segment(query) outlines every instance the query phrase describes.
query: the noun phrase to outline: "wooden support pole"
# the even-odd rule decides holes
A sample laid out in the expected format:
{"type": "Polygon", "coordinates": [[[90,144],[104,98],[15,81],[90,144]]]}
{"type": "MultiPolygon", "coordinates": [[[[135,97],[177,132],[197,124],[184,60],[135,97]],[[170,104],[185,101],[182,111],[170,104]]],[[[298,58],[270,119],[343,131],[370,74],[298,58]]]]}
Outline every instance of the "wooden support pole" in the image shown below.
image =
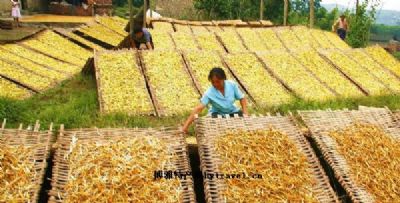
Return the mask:
{"type": "Polygon", "coordinates": [[[144,0],[144,5],[143,7],[144,11],[143,15],[144,13],[143,18],[143,27],[144,29],[147,25],[147,20],[146,22],[147,15],[148,5],[149,7],[148,2],[148,0],[144,0]]]}
{"type": "Polygon", "coordinates": [[[128,0],[130,13],[129,21],[130,23],[130,32],[129,32],[131,36],[133,33],[133,29],[134,25],[133,18],[133,13],[132,0],[128,0]]]}
{"type": "Polygon", "coordinates": [[[264,0],[260,0],[260,20],[263,20],[264,14],[264,0]]]}
{"type": "Polygon", "coordinates": [[[315,15],[314,6],[314,0],[310,0],[309,4],[310,6],[310,28],[313,28],[314,26],[315,15]]]}
{"type": "Polygon", "coordinates": [[[356,0],[356,16],[358,16],[359,12],[359,0],[356,0]]]}
{"type": "Polygon", "coordinates": [[[287,25],[288,13],[288,0],[284,0],[284,21],[283,19],[284,22],[283,23],[285,27],[287,25]]]}
{"type": "Polygon", "coordinates": [[[3,131],[5,128],[5,127],[7,120],[4,118],[1,128],[3,131]]]}
{"type": "Polygon", "coordinates": [[[155,7],[152,8],[151,4],[152,5],[150,0],[149,1],[150,15],[150,19],[154,18],[153,17],[153,10],[155,10],[155,7]]]}

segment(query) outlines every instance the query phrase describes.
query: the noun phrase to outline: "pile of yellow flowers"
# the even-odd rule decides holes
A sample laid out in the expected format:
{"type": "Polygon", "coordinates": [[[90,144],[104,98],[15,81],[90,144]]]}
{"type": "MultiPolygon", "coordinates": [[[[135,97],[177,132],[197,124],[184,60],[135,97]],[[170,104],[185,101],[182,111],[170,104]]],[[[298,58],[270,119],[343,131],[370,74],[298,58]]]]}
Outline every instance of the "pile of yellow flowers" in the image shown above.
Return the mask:
{"type": "Polygon", "coordinates": [[[9,81],[5,79],[0,76],[0,97],[4,97],[14,99],[23,99],[28,97],[32,95],[31,94],[27,89],[20,87],[14,83],[9,81]]]}
{"type": "Polygon", "coordinates": [[[369,94],[374,95],[379,95],[389,93],[389,90],[370,73],[365,68],[361,66],[356,62],[341,52],[336,50],[333,50],[328,52],[324,52],[323,54],[338,67],[352,79],[362,86],[369,94]]]}
{"type": "Polygon", "coordinates": [[[221,27],[217,26],[207,26],[207,28],[210,32],[215,33],[217,33],[222,31],[221,27]]]}
{"type": "MultiPolygon", "coordinates": [[[[211,85],[210,81],[208,81],[208,75],[211,69],[215,67],[219,67],[224,69],[224,70],[227,75],[227,77],[230,76],[229,72],[223,65],[221,59],[217,53],[209,51],[210,52],[203,51],[199,52],[193,51],[194,52],[189,52],[185,53],[187,61],[189,64],[191,68],[195,78],[198,82],[201,87],[201,89],[200,87],[201,92],[205,92],[211,85]]],[[[232,78],[227,78],[230,79],[232,78]]]]}
{"type": "Polygon", "coordinates": [[[327,37],[336,48],[343,49],[349,49],[351,48],[346,42],[339,38],[339,37],[336,33],[324,31],[324,33],[325,33],[327,37]]]}
{"type": "Polygon", "coordinates": [[[219,35],[221,39],[230,54],[231,53],[244,52],[248,50],[244,47],[244,46],[238,35],[234,29],[230,29],[232,30],[226,30],[221,32],[215,33],[219,35]]]}
{"type": "Polygon", "coordinates": [[[137,64],[134,56],[134,52],[126,51],[128,52],[101,53],[97,59],[97,68],[99,75],[99,80],[101,96],[101,100],[103,101],[103,111],[106,113],[122,112],[135,115],[142,114],[150,114],[155,112],[149,95],[146,86],[145,80],[138,65],[137,64]]]}
{"type": "Polygon", "coordinates": [[[275,52],[273,53],[259,53],[259,55],[264,61],[271,70],[280,78],[295,92],[304,99],[308,100],[312,100],[323,101],[328,99],[332,99],[335,95],[327,88],[321,83],[311,74],[293,57],[287,52],[275,52]]]}
{"type": "Polygon", "coordinates": [[[172,24],[168,22],[152,22],[154,30],[158,31],[167,32],[174,32],[174,30],[172,24]]]}
{"type": "Polygon", "coordinates": [[[71,32],[67,34],[68,37],[77,41],[93,49],[93,50],[100,51],[105,49],[99,45],[94,43],[79,36],[71,32]]]}
{"type": "Polygon", "coordinates": [[[171,34],[175,42],[177,49],[184,50],[197,50],[199,49],[196,41],[195,40],[195,39],[191,33],[179,32],[175,32],[171,34]]]}
{"type": "Polygon", "coordinates": [[[394,139],[392,135],[387,133],[381,128],[375,125],[360,123],[356,123],[343,129],[330,132],[329,135],[336,144],[335,148],[340,155],[340,158],[346,161],[347,168],[343,171],[347,171],[346,176],[350,178],[358,187],[363,189],[367,194],[373,198],[375,202],[392,202],[400,199],[400,193],[398,189],[400,185],[398,178],[400,174],[398,166],[400,165],[399,156],[400,158],[400,143],[398,139],[394,139]]]}
{"type": "Polygon", "coordinates": [[[82,27],[78,30],[85,34],[89,36],[94,38],[111,45],[114,46],[118,46],[121,41],[123,41],[123,40],[125,36],[123,35],[121,35],[107,28],[102,25],[98,24],[96,24],[86,27],[82,27]]]}
{"type": "Polygon", "coordinates": [[[67,154],[66,160],[68,161],[68,179],[66,180],[65,191],[60,195],[65,203],[80,202],[157,202],[176,203],[183,202],[183,187],[178,177],[154,179],[154,173],[160,170],[164,174],[168,171],[177,171],[176,160],[176,155],[166,141],[160,139],[155,136],[140,136],[125,138],[119,137],[113,137],[111,141],[77,141],[71,148],[71,152],[67,154]]]}
{"type": "Polygon", "coordinates": [[[33,155],[35,151],[33,147],[19,146],[8,146],[0,143],[0,202],[31,202],[37,200],[33,200],[33,195],[35,184],[34,180],[39,177],[40,174],[35,169],[35,164],[33,155]]]}
{"type": "Polygon", "coordinates": [[[306,48],[310,47],[315,48],[317,49],[322,47],[321,46],[317,40],[313,37],[311,33],[311,29],[308,28],[304,26],[293,26],[292,29],[293,33],[299,38],[302,43],[304,47],[302,48],[306,48]]]}
{"type": "Polygon", "coordinates": [[[294,56],[304,65],[308,68],[318,77],[323,81],[330,87],[336,91],[340,96],[347,97],[359,97],[363,96],[363,93],[349,80],[334,67],[326,61],[315,51],[308,50],[306,51],[298,51],[294,53],[294,56]]]}
{"type": "Polygon", "coordinates": [[[212,51],[216,51],[225,52],[225,51],[220,43],[217,39],[214,33],[206,32],[195,33],[195,37],[199,45],[202,50],[212,51]]]}
{"type": "Polygon", "coordinates": [[[391,55],[381,47],[379,46],[372,46],[365,49],[365,51],[374,59],[396,74],[396,75],[400,77],[400,62],[391,55]]]}
{"type": "Polygon", "coordinates": [[[122,26],[126,26],[129,21],[123,18],[116,16],[112,16],[111,19],[116,23],[117,23],[122,26]]]}
{"type": "Polygon", "coordinates": [[[37,50],[43,53],[53,57],[61,60],[75,65],[82,66],[84,65],[84,62],[76,56],[71,55],[71,52],[64,51],[63,49],[57,48],[54,47],[48,44],[47,44],[35,39],[30,39],[32,40],[27,40],[21,43],[35,50],[37,50]]]}
{"type": "Polygon", "coordinates": [[[258,31],[262,41],[266,44],[268,50],[285,50],[285,48],[284,46],[273,30],[274,29],[259,29],[258,31]]]}
{"type": "Polygon", "coordinates": [[[278,36],[289,50],[295,50],[300,49],[309,48],[309,46],[308,44],[304,44],[294,33],[291,29],[287,27],[282,27],[284,28],[279,28],[275,29],[276,32],[278,36]]]}
{"type": "Polygon", "coordinates": [[[240,178],[230,178],[218,180],[224,184],[220,191],[223,199],[227,202],[301,202],[314,203],[318,202],[318,190],[312,189],[316,182],[311,172],[313,167],[308,161],[306,155],[297,147],[295,142],[285,134],[275,129],[268,130],[246,131],[238,131],[228,132],[216,138],[215,143],[215,147],[216,155],[221,161],[217,163],[217,169],[218,173],[229,174],[245,174],[248,178],[240,176],[240,178]],[[262,176],[262,178],[251,178],[254,173],[262,176]]]}
{"type": "Polygon", "coordinates": [[[59,48],[61,47],[69,53],[76,57],[79,61],[85,63],[88,58],[92,57],[92,53],[89,51],[85,49],[54,32],[49,30],[46,31],[41,33],[36,39],[42,42],[50,45],[54,47],[55,48],[59,48]]]}
{"type": "Polygon", "coordinates": [[[314,39],[314,40],[318,42],[320,46],[320,48],[324,49],[328,49],[336,47],[330,42],[330,41],[325,34],[325,31],[324,31],[317,29],[311,29],[311,33],[310,33],[314,39]]]}
{"type": "Polygon", "coordinates": [[[204,26],[191,26],[191,28],[194,34],[202,33],[204,32],[208,33],[209,32],[207,28],[204,26]]]}
{"type": "Polygon", "coordinates": [[[4,45],[4,49],[13,53],[14,54],[23,58],[29,59],[35,62],[35,63],[50,67],[55,70],[71,74],[75,74],[81,70],[81,67],[74,65],[69,64],[52,58],[37,52],[31,50],[21,46],[14,44],[10,44],[8,45],[4,45]]]}
{"type": "Polygon", "coordinates": [[[237,31],[243,40],[245,44],[250,51],[262,51],[267,50],[267,48],[263,41],[262,41],[255,30],[250,28],[238,28],[237,31]]]}
{"type": "Polygon", "coordinates": [[[198,103],[199,95],[194,87],[190,77],[183,65],[183,61],[182,57],[178,52],[172,51],[154,51],[150,52],[144,52],[143,57],[146,68],[146,73],[149,79],[149,83],[153,88],[155,96],[164,114],[170,115],[183,113],[191,110],[198,103]]]}
{"type": "Polygon", "coordinates": [[[50,69],[35,63],[27,59],[18,56],[6,51],[2,49],[0,49],[0,60],[5,59],[22,67],[35,73],[46,77],[50,80],[59,81],[66,79],[68,77],[67,74],[56,71],[52,69],[50,69]]]}
{"type": "Polygon", "coordinates": [[[101,24],[114,31],[118,33],[119,34],[123,35],[127,35],[128,33],[124,30],[126,25],[126,23],[119,22],[119,21],[114,18],[103,16],[97,16],[97,21],[101,24]]]}
{"type": "Polygon", "coordinates": [[[175,24],[174,27],[175,25],[176,32],[182,32],[191,34],[192,32],[192,31],[189,25],[187,25],[175,24]]]}
{"type": "Polygon", "coordinates": [[[0,74],[7,77],[19,82],[30,87],[35,89],[37,91],[42,91],[48,88],[52,85],[53,81],[51,79],[40,76],[26,70],[19,67],[14,66],[1,60],[0,61],[0,74]]]}
{"type": "Polygon", "coordinates": [[[170,34],[166,32],[153,30],[150,30],[155,48],[157,50],[171,50],[175,49],[175,46],[170,34]]]}
{"type": "Polygon", "coordinates": [[[263,66],[254,54],[248,53],[241,54],[231,54],[226,56],[226,60],[230,67],[240,79],[248,89],[249,93],[254,99],[258,105],[263,106],[275,106],[280,104],[289,103],[292,98],[290,94],[277,82],[277,80],[272,77],[263,66]]]}
{"type": "Polygon", "coordinates": [[[383,68],[381,65],[376,62],[369,56],[362,51],[358,49],[357,49],[347,52],[348,56],[355,60],[356,63],[365,68],[374,75],[378,78],[388,87],[392,90],[397,93],[400,93],[400,80],[391,73],[383,68]]]}

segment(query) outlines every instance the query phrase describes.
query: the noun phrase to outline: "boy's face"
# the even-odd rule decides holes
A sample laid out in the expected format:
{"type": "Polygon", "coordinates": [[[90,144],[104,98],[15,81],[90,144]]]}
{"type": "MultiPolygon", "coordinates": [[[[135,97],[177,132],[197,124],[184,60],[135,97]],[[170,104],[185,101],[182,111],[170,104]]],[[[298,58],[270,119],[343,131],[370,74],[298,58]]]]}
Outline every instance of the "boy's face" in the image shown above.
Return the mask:
{"type": "Polygon", "coordinates": [[[136,38],[141,38],[143,36],[143,32],[138,32],[140,33],[135,33],[136,38]]]}

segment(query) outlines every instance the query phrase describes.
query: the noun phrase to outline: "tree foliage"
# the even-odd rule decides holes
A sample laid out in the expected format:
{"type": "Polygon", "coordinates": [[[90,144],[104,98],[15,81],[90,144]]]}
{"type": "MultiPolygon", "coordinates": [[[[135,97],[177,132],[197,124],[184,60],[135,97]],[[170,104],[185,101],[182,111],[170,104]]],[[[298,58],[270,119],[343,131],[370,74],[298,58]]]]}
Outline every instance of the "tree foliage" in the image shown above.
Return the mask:
{"type": "Polygon", "coordinates": [[[210,19],[247,19],[249,20],[257,17],[258,11],[260,4],[259,0],[194,0],[194,7],[199,10],[205,13],[206,17],[210,19]]]}
{"type": "Polygon", "coordinates": [[[380,0],[364,0],[357,8],[358,12],[355,14],[351,14],[349,22],[350,26],[350,31],[348,36],[347,41],[352,47],[356,48],[365,47],[368,45],[370,38],[370,31],[373,24],[376,18],[376,10],[379,4],[380,4],[380,0]]]}

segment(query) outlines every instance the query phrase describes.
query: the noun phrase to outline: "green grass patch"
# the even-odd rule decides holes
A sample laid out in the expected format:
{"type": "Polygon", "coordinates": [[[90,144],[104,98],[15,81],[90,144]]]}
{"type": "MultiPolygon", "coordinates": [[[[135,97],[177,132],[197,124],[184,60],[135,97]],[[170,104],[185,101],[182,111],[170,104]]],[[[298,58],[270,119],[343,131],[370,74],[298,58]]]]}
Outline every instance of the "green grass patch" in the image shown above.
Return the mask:
{"type": "Polygon", "coordinates": [[[393,54],[399,61],[400,59],[400,52],[396,52],[393,54]]]}
{"type": "MultiPolygon", "coordinates": [[[[7,127],[17,127],[20,123],[29,124],[33,124],[36,120],[40,120],[42,128],[46,128],[52,121],[57,129],[60,124],[64,124],[67,129],[75,128],[102,127],[140,127],[144,128],[151,127],[161,127],[178,126],[182,125],[188,114],[176,116],[160,118],[152,116],[130,116],[123,114],[100,115],[98,104],[95,79],[90,76],[78,75],[73,78],[62,83],[61,85],[42,94],[38,94],[28,99],[20,101],[0,98],[0,118],[7,118],[7,127]]],[[[323,102],[317,102],[297,100],[292,103],[272,108],[251,109],[250,112],[264,114],[268,112],[274,113],[279,112],[284,114],[298,110],[335,109],[340,109],[344,108],[355,109],[360,105],[379,107],[387,106],[391,109],[400,109],[400,95],[386,95],[382,96],[366,97],[350,99],[338,99],[333,101],[323,102]]],[[[192,134],[194,129],[191,129],[192,134]]]]}

